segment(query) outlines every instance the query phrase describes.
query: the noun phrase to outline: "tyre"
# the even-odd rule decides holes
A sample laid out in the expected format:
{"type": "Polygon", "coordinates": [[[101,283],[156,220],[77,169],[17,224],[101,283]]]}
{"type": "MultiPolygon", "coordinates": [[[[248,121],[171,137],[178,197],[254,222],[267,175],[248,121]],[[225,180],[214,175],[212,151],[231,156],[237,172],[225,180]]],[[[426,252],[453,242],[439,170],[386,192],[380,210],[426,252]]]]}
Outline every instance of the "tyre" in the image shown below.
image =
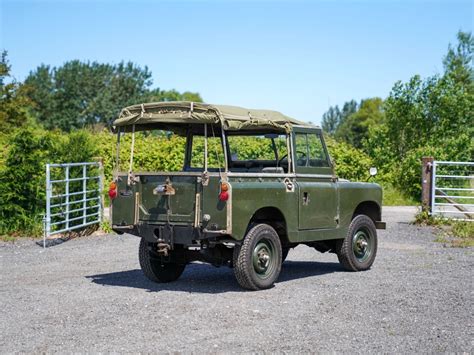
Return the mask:
{"type": "Polygon", "coordinates": [[[161,262],[161,260],[153,258],[149,249],[149,244],[143,237],[140,242],[139,249],[139,262],[142,270],[145,276],[150,280],[156,282],[162,283],[171,282],[176,280],[180,277],[184,270],[186,265],[172,262],[165,263],[161,262]]]}
{"type": "Polygon", "coordinates": [[[290,248],[283,248],[282,251],[282,264],[285,261],[288,255],[290,248]]]}
{"type": "Polygon", "coordinates": [[[378,245],[376,228],[372,219],[365,215],[357,215],[352,221],[349,227],[346,237],[337,243],[336,251],[339,261],[344,268],[349,271],[361,271],[369,269],[372,265],[375,259],[378,245]]]}
{"type": "Polygon", "coordinates": [[[282,254],[282,249],[279,237],[275,230],[270,226],[266,224],[258,224],[251,227],[247,233],[241,246],[234,247],[234,273],[239,284],[242,288],[250,290],[258,290],[271,288],[281,272],[282,254]]]}

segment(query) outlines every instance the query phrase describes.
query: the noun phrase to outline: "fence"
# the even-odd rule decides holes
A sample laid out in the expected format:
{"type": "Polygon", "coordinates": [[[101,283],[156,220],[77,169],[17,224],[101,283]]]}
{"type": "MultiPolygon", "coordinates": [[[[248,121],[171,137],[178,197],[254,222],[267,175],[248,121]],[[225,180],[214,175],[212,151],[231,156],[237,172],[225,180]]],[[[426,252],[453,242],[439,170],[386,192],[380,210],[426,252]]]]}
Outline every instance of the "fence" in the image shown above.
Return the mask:
{"type": "Polygon", "coordinates": [[[53,235],[68,232],[94,224],[100,223],[102,216],[102,164],[99,162],[84,162],[82,163],[46,164],[46,212],[44,222],[44,230],[43,247],[46,247],[46,239],[53,235]]]}
{"type": "Polygon", "coordinates": [[[474,216],[474,162],[432,161],[431,166],[430,210],[432,215],[434,215],[456,219],[462,219],[473,220],[474,216]]]}

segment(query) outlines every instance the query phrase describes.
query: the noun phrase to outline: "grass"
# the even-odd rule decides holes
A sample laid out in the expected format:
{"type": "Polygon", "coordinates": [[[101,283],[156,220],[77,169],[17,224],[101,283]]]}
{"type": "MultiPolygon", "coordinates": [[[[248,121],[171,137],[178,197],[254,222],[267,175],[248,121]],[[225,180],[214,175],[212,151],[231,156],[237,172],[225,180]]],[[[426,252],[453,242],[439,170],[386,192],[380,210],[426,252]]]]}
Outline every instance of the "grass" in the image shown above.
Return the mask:
{"type": "Polygon", "coordinates": [[[113,232],[110,222],[108,220],[104,219],[101,223],[100,225],[100,229],[105,233],[109,233],[108,234],[113,232]]]}
{"type": "Polygon", "coordinates": [[[405,195],[400,191],[391,185],[383,185],[383,206],[416,206],[420,204],[419,202],[412,198],[405,195]]]}
{"type": "Polygon", "coordinates": [[[437,227],[438,233],[435,239],[435,242],[443,243],[445,246],[461,248],[465,248],[474,247],[474,221],[464,221],[433,217],[426,211],[420,211],[415,217],[414,224],[432,226],[437,227]]]}
{"type": "Polygon", "coordinates": [[[0,240],[4,242],[13,242],[18,239],[16,238],[18,237],[7,235],[0,235],[0,240]]]}

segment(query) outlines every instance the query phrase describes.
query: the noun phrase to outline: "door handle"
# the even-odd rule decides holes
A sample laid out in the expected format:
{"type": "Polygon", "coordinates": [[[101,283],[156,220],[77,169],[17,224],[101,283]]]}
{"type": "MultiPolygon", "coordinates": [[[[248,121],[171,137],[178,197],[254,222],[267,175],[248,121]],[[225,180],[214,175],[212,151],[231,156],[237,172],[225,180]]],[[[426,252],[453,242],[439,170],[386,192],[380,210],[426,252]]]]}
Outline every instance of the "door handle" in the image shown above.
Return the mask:
{"type": "Polygon", "coordinates": [[[310,200],[309,197],[309,193],[307,192],[303,192],[303,202],[302,200],[303,205],[308,205],[310,200]]]}

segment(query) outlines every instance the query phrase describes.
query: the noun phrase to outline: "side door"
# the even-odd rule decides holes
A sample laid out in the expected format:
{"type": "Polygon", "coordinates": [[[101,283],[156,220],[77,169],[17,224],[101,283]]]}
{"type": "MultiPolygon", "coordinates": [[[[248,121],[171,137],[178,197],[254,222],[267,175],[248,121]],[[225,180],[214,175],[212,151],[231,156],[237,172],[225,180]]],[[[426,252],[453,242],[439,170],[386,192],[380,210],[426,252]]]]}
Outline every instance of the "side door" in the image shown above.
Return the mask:
{"type": "Polygon", "coordinates": [[[331,229],[337,227],[337,185],[327,150],[322,137],[322,133],[320,130],[300,128],[294,132],[294,157],[298,195],[298,222],[299,230],[320,229],[331,229]]]}

